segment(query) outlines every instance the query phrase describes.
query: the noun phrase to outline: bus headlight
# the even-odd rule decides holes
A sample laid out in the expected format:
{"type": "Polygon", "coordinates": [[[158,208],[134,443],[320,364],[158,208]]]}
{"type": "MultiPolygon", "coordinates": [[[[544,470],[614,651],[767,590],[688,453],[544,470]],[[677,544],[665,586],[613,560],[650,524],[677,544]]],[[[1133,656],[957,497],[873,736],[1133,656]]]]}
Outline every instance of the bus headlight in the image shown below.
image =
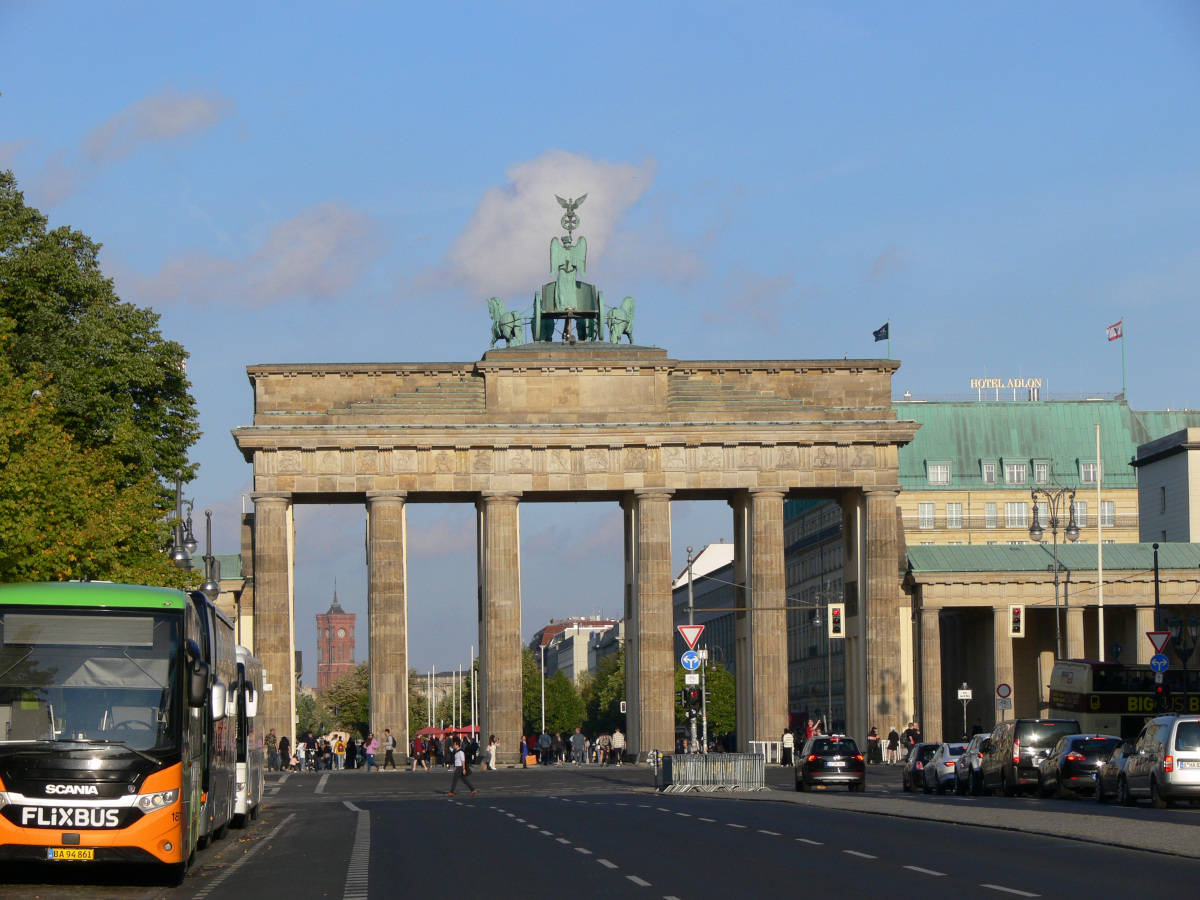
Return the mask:
{"type": "Polygon", "coordinates": [[[0,809],[4,808],[9,802],[8,797],[6,792],[0,790],[0,809]]]}
{"type": "Polygon", "coordinates": [[[172,790],[163,791],[142,795],[137,800],[137,807],[146,812],[150,812],[174,804],[179,796],[179,789],[170,789],[172,790]]]}

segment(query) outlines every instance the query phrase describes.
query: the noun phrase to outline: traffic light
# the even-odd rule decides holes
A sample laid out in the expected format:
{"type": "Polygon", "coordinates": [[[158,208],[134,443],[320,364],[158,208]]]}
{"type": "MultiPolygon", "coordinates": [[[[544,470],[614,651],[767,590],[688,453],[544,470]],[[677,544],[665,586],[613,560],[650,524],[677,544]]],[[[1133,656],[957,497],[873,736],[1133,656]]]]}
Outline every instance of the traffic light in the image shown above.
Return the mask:
{"type": "Polygon", "coordinates": [[[698,712],[701,708],[702,702],[700,688],[693,686],[689,686],[684,689],[684,697],[685,705],[690,712],[698,712]]]}
{"type": "Polygon", "coordinates": [[[1160,712],[1166,712],[1170,711],[1171,689],[1166,683],[1156,683],[1153,690],[1153,694],[1155,701],[1156,710],[1160,712]]]}
{"type": "Polygon", "coordinates": [[[1010,627],[1010,637],[1025,637],[1024,605],[1016,604],[1009,606],[1011,626],[1010,627]]]}
{"type": "Polygon", "coordinates": [[[829,638],[845,638],[843,615],[843,604],[829,604],[827,608],[828,634],[829,638]]]}

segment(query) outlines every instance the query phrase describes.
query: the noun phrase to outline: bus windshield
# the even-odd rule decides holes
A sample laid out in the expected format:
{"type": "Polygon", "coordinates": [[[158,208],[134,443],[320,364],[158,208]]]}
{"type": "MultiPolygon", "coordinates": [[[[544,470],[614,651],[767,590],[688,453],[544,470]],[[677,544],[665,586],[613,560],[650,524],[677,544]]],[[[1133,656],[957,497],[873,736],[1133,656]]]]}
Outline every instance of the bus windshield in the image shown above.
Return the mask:
{"type": "Polygon", "coordinates": [[[168,751],[177,748],[182,697],[179,685],[180,615],[138,611],[64,610],[10,606],[0,608],[0,747],[16,742],[82,741],[111,743],[139,751],[168,751]]]}

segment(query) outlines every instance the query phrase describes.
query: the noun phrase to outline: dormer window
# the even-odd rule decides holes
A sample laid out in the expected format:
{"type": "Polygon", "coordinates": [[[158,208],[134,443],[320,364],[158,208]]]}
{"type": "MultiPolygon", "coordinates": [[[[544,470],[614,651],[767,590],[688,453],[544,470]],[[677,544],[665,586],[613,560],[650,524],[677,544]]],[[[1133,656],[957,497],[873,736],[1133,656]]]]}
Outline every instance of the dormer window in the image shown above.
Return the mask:
{"type": "Polygon", "coordinates": [[[1027,467],[1025,463],[1013,463],[1009,462],[1005,464],[1005,480],[1007,484],[1018,484],[1022,485],[1026,483],[1027,475],[1027,467]]]}
{"type": "Polygon", "coordinates": [[[930,485],[950,485],[950,466],[948,462],[928,462],[927,466],[928,480],[930,485]]]}
{"type": "Polygon", "coordinates": [[[1082,483],[1087,484],[1095,484],[1099,481],[1100,467],[1098,463],[1094,461],[1080,461],[1080,478],[1082,483]]]}

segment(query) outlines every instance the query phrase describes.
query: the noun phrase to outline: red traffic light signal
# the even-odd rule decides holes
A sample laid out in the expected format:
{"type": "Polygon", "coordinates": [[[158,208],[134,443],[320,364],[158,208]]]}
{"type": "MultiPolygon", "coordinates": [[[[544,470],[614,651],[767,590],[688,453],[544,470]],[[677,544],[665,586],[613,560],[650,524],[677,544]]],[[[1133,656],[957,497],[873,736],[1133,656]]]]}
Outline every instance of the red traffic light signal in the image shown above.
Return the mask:
{"type": "Polygon", "coordinates": [[[689,710],[697,710],[701,708],[702,701],[701,696],[701,690],[697,687],[686,687],[684,691],[685,704],[689,710]]]}

